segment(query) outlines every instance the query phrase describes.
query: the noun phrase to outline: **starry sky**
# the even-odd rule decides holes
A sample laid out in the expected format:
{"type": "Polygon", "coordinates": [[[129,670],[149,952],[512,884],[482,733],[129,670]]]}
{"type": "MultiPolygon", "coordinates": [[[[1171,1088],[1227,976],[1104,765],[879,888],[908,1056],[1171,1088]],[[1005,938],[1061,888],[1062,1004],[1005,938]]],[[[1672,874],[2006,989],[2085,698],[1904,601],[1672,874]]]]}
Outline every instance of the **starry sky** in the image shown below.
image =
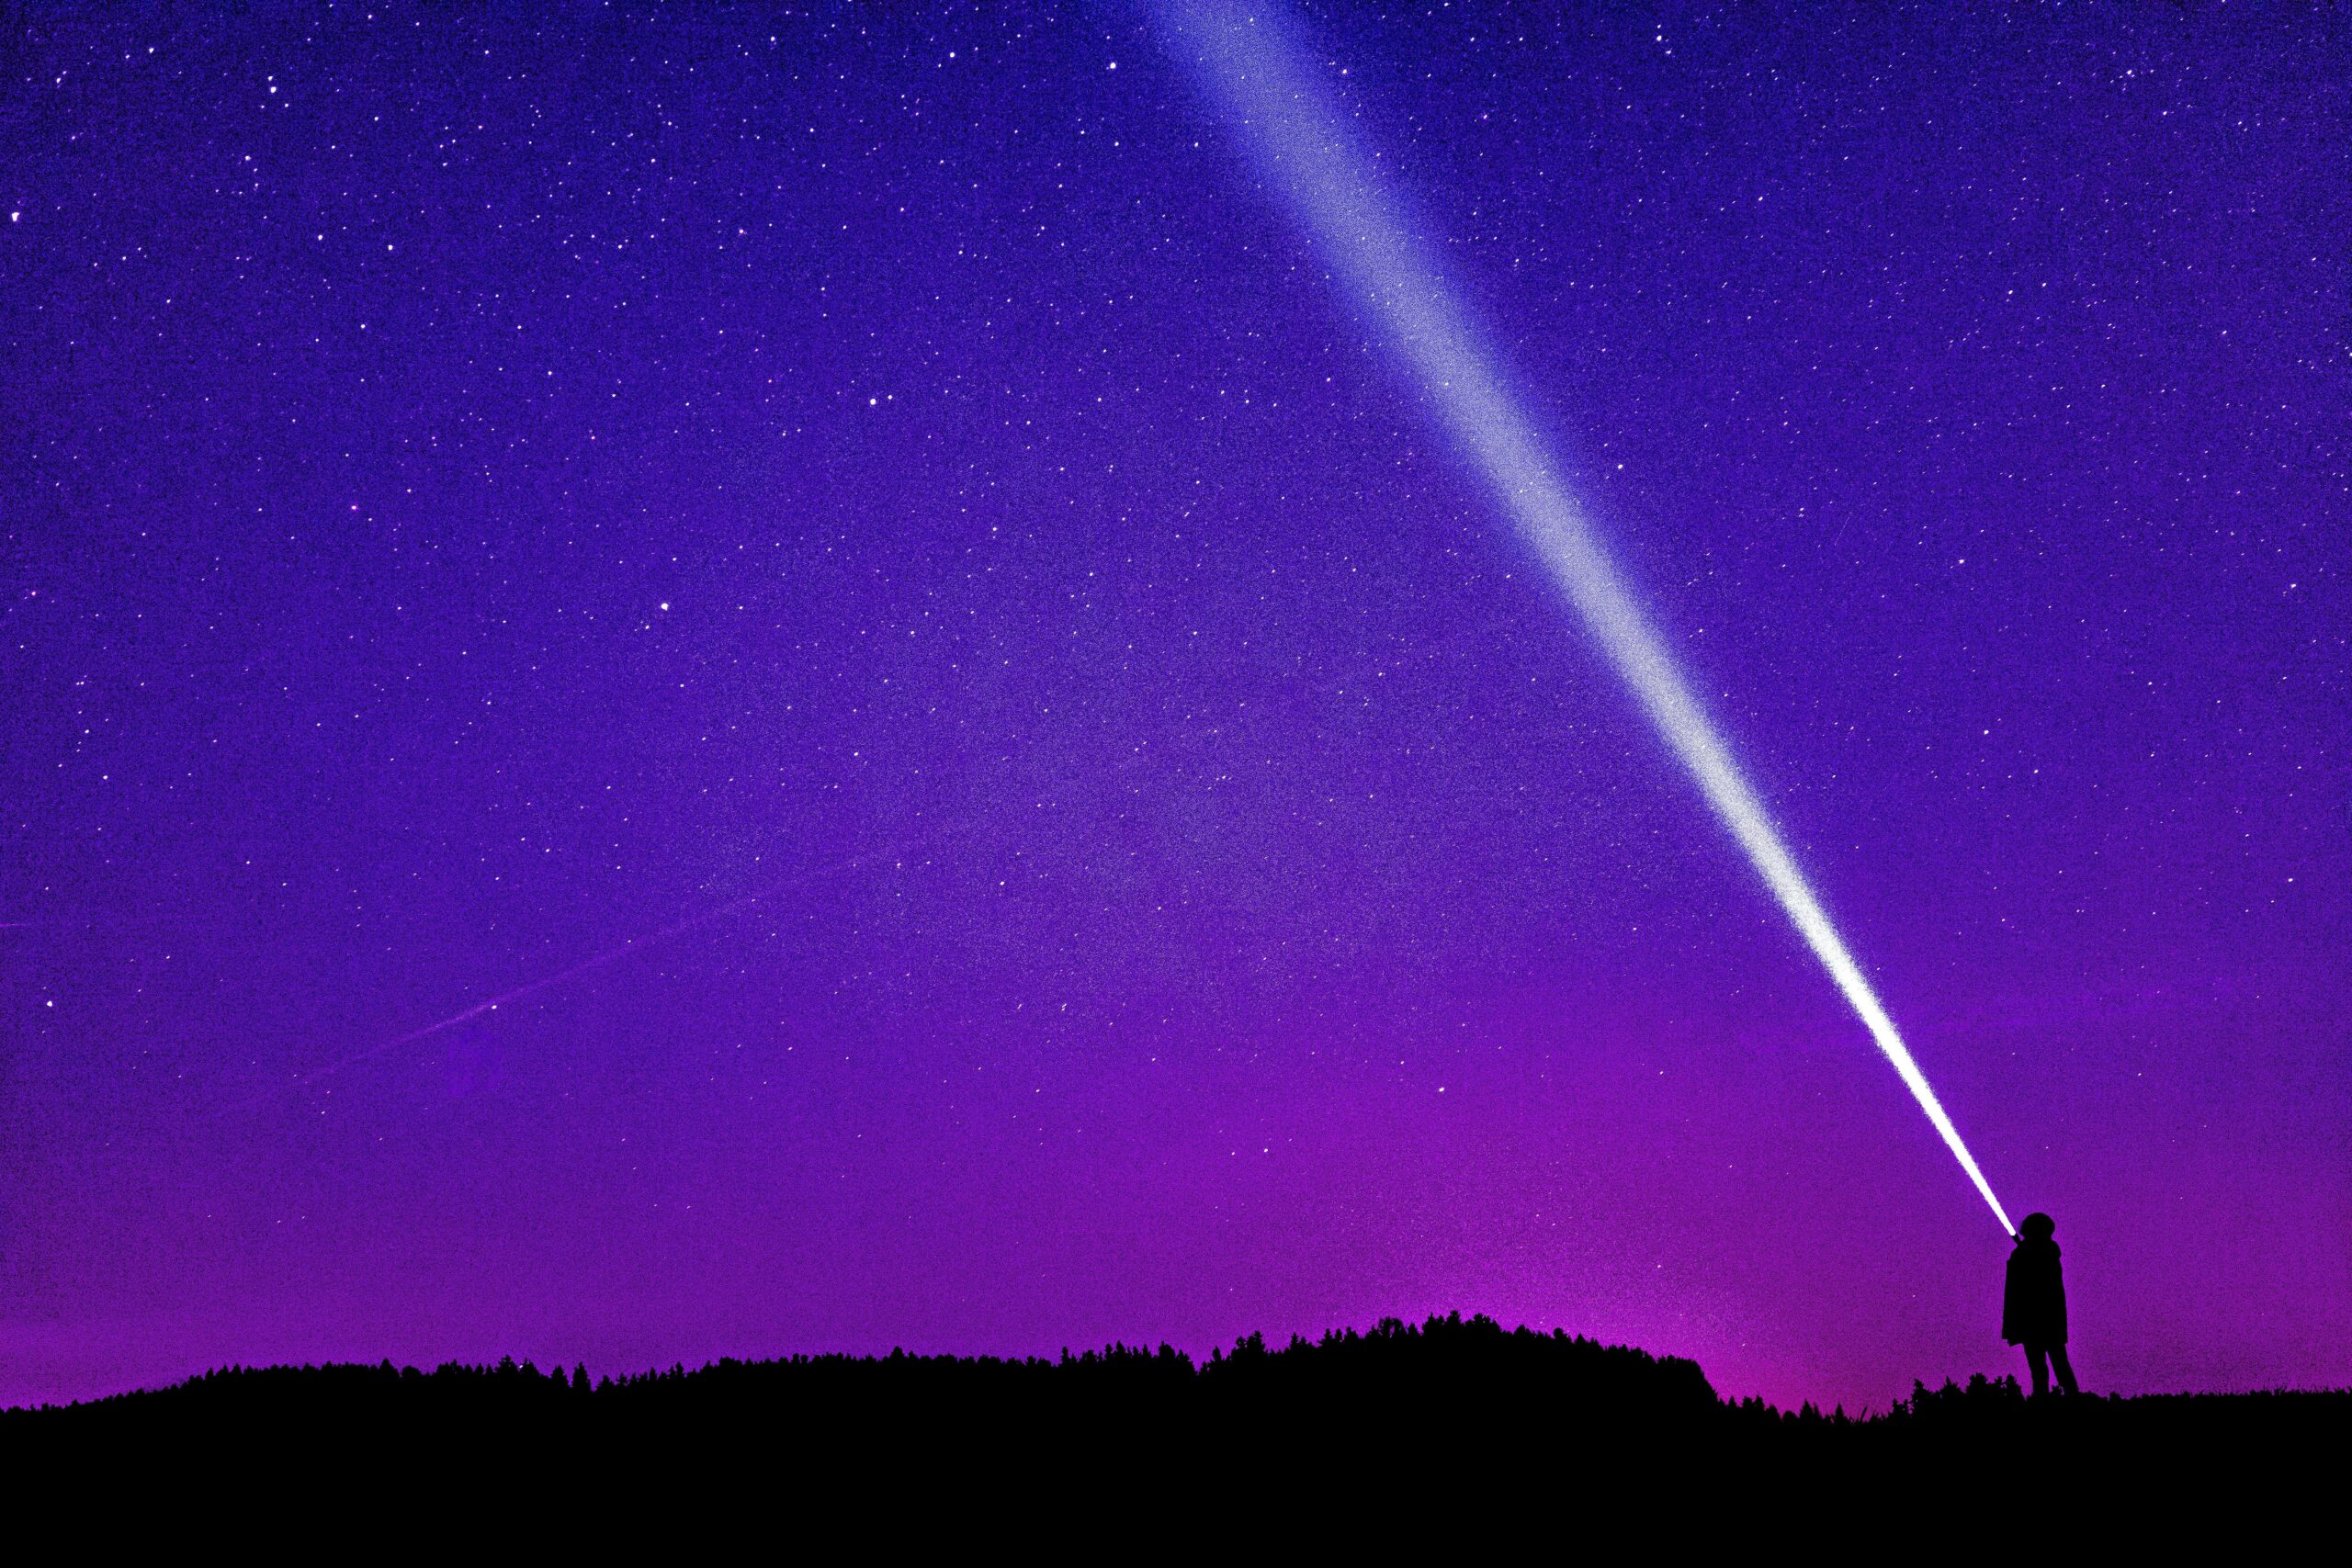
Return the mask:
{"type": "MultiPolygon", "coordinates": [[[[1917,1379],[2018,1370],[1996,1331],[2006,1239],[1777,907],[1135,6],[385,5],[17,8],[0,39],[0,1403],[92,1395],[233,1361],[528,1357],[601,1371],[817,1349],[1043,1352],[1124,1338],[1189,1348],[1458,1308],[1698,1357],[1723,1393],[1882,1407],[1917,1379]]],[[[2352,771],[2346,695],[2352,28],[2319,9],[1434,6],[1310,10],[1317,56],[1521,377],[1606,531],[2009,1209],[2057,1216],[2085,1385],[2118,1391],[2352,1383],[2352,771]]]]}

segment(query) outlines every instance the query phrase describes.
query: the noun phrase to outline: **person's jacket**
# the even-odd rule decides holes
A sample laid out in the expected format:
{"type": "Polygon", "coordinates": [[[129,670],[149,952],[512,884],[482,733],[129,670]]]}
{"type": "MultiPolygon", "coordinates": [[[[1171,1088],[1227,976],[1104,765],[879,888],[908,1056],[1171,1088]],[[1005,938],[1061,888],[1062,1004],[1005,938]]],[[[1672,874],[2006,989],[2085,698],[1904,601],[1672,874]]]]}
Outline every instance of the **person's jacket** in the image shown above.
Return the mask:
{"type": "Polygon", "coordinates": [[[2006,1341],[2017,1345],[2058,1345],[2067,1342],[2067,1322],[2059,1247],[2053,1239],[2020,1239],[2007,1262],[2001,1331],[2006,1341]]]}

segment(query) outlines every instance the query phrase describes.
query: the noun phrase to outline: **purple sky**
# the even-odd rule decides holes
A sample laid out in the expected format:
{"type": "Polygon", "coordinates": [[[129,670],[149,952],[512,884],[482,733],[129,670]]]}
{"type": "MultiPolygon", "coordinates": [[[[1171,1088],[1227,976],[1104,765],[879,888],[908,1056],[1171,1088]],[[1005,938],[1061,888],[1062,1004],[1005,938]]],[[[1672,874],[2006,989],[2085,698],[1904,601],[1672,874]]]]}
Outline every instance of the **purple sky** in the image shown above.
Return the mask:
{"type": "MultiPolygon", "coordinates": [[[[95,1394],[236,1360],[525,1357],[619,1369],[820,1348],[1041,1352],[1121,1338],[1191,1347],[1457,1307],[1698,1357],[1723,1392],[1880,1406],[1920,1379],[2018,1368],[1998,1337],[1999,1229],[1690,785],[1131,9],[560,8],[384,6],[187,17],[20,10],[0,53],[1,390],[0,1403],[95,1394]],[[687,928],[436,1033],[388,1043],[686,920],[687,928]]],[[[2086,1385],[2120,1391],[2352,1382],[2352,761],[2346,748],[2350,36],[2343,22],[2139,9],[2029,17],[1653,9],[1572,18],[1458,6],[1312,19],[1335,74],[1571,456],[1595,509],[2010,1211],[2057,1216],[2086,1385]]]]}

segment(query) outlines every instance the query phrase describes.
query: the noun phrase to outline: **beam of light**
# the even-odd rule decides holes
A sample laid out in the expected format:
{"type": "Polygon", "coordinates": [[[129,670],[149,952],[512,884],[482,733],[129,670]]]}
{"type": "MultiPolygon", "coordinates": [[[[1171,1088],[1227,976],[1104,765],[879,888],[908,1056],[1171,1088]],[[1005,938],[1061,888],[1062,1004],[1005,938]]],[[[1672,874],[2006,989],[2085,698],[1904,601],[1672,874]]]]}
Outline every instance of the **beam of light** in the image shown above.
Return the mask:
{"type": "Polygon", "coordinates": [[[1219,112],[1238,149],[1306,234],[1348,299],[1407,369],[1442,430],[1481,479],[1582,620],[1854,1010],[2005,1230],[2016,1233],[1996,1195],[1714,726],[1614,565],[1527,409],[1432,251],[1418,239],[1405,202],[1350,127],[1350,114],[1326,86],[1270,0],[1248,7],[1227,0],[1160,0],[1156,8],[1179,58],[1219,112]]]}

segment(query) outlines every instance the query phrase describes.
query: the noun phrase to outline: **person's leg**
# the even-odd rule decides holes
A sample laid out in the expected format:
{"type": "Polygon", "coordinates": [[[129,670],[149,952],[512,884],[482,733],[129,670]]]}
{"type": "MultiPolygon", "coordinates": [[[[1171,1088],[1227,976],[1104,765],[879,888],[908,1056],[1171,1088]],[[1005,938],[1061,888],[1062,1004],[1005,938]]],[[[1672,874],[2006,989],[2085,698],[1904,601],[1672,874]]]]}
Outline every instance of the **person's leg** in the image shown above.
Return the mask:
{"type": "Polygon", "coordinates": [[[2032,1393],[2036,1398],[2047,1393],[2049,1382],[2049,1369],[2045,1348],[2030,1342],[2023,1348],[2029,1362],[2032,1393]]]}
{"type": "Polygon", "coordinates": [[[2079,1392],[2064,1343],[2049,1348],[2049,1358],[2056,1375],[2059,1386],[2070,1396],[2079,1392]]]}

